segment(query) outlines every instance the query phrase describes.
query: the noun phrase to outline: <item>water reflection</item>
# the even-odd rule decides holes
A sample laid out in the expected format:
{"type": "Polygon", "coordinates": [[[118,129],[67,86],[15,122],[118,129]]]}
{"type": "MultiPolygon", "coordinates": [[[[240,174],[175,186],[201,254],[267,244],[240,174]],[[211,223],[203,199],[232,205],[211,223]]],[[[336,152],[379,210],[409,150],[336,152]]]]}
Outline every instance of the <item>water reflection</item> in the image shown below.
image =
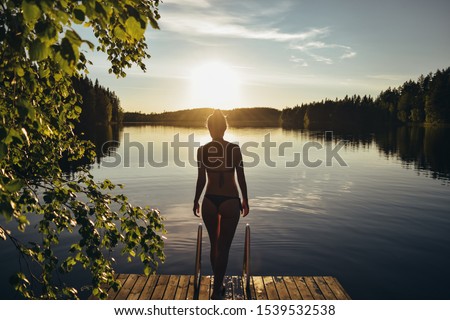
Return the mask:
{"type": "Polygon", "coordinates": [[[95,163],[92,163],[87,157],[75,161],[71,161],[66,157],[63,158],[60,163],[63,171],[68,174],[72,174],[76,172],[78,167],[87,166],[91,167],[94,165],[100,166],[101,160],[103,157],[108,156],[115,152],[120,144],[120,137],[123,130],[123,126],[116,124],[98,124],[91,126],[80,126],[75,129],[76,133],[79,138],[93,143],[96,156],[95,163]]]}
{"type": "Polygon", "coordinates": [[[400,127],[391,134],[377,136],[377,146],[388,156],[394,156],[400,158],[404,164],[406,168],[413,168],[419,172],[436,179],[440,179],[448,183],[450,178],[450,130],[447,128],[425,127],[400,127]]]}
{"type": "MultiPolygon", "coordinates": [[[[375,144],[378,149],[387,159],[394,158],[401,160],[405,169],[414,169],[419,173],[432,178],[441,180],[446,184],[450,184],[450,128],[442,127],[402,126],[403,127],[386,128],[376,131],[370,131],[361,129],[348,131],[341,129],[333,131],[335,141],[342,140],[347,140],[346,147],[358,150],[368,148],[375,144]]],[[[325,131],[305,131],[312,140],[326,141],[325,131]]]]}

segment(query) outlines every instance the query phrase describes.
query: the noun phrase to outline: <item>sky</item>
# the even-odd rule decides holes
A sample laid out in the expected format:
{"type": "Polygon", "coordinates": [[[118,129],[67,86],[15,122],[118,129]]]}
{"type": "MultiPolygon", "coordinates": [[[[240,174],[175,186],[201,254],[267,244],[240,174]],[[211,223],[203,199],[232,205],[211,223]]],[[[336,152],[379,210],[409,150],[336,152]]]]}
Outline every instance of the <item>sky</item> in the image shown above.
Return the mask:
{"type": "Polygon", "coordinates": [[[151,59],[146,60],[147,72],[142,72],[138,67],[128,70],[127,77],[118,79],[107,72],[109,67],[105,54],[89,52],[88,57],[93,63],[89,76],[117,93],[124,111],[159,112],[201,107],[228,109],[242,107],[271,107],[280,109],[323,99],[343,98],[354,94],[375,96],[389,87],[397,87],[409,80],[450,66],[450,1],[446,0],[308,0],[240,0],[165,0],[160,5],[160,30],[147,29],[146,34],[151,59]]]}

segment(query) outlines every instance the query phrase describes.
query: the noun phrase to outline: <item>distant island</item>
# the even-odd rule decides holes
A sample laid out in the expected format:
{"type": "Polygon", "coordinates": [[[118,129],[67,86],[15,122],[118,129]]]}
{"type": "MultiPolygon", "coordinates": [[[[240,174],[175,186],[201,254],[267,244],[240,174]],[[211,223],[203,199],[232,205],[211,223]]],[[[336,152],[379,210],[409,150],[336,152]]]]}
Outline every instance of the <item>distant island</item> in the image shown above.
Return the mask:
{"type": "MultiPolygon", "coordinates": [[[[231,126],[280,126],[298,128],[326,128],[353,127],[357,126],[361,127],[386,125],[419,124],[437,125],[450,124],[450,67],[424,76],[420,76],[417,81],[410,80],[397,88],[389,88],[381,93],[377,98],[366,95],[362,97],[358,95],[332,100],[326,99],[319,102],[314,102],[285,108],[281,111],[274,108],[240,108],[224,111],[231,126]]],[[[125,112],[123,116],[123,123],[145,123],[196,126],[203,125],[208,115],[212,113],[213,108],[199,108],[159,113],[125,112]]]]}

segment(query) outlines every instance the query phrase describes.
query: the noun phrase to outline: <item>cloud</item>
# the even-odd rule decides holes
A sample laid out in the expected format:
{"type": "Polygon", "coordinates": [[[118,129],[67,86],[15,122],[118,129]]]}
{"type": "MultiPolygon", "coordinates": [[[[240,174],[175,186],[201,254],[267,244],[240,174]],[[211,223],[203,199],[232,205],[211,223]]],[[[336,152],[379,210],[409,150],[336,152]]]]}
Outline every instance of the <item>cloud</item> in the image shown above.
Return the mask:
{"type": "Polygon", "coordinates": [[[376,75],[367,75],[366,77],[370,79],[380,80],[399,81],[402,79],[408,78],[407,77],[406,75],[388,74],[378,74],[376,75]]]}
{"type": "Polygon", "coordinates": [[[269,40],[279,42],[302,41],[315,38],[321,35],[328,33],[328,28],[312,28],[303,32],[291,33],[286,33],[277,28],[251,27],[244,25],[244,20],[226,15],[208,15],[201,13],[186,15],[183,13],[174,13],[167,16],[160,22],[162,29],[168,30],[179,33],[200,36],[218,36],[232,38],[252,39],[263,40],[269,40]]]}
{"type": "MultiPolygon", "coordinates": [[[[349,46],[326,42],[331,32],[330,27],[310,28],[295,32],[287,32],[272,25],[281,17],[283,12],[287,12],[291,7],[291,2],[284,2],[284,5],[276,10],[257,10],[253,1],[252,14],[244,16],[238,12],[231,12],[236,9],[224,2],[213,2],[213,0],[167,0],[167,4],[173,4],[170,11],[164,15],[160,22],[161,29],[184,35],[191,39],[202,39],[207,41],[212,39],[216,42],[221,38],[262,40],[283,43],[288,43],[288,48],[302,53],[303,57],[292,57],[288,59],[297,66],[308,66],[307,60],[328,64],[333,64],[336,60],[340,60],[353,58],[356,54],[349,46]]],[[[243,3],[240,8],[251,5],[243,3]]]]}
{"type": "Polygon", "coordinates": [[[168,5],[187,6],[199,7],[203,8],[207,8],[211,6],[211,5],[210,1],[206,0],[166,0],[168,1],[164,1],[164,6],[168,5]]]}
{"type": "Polygon", "coordinates": [[[356,52],[352,51],[348,51],[350,52],[345,53],[339,58],[344,59],[352,58],[356,56],[356,52]]]}
{"type": "Polygon", "coordinates": [[[306,53],[317,62],[322,62],[326,64],[333,64],[333,60],[330,58],[323,56],[319,55],[309,52],[310,53],[306,53]]]}
{"type": "Polygon", "coordinates": [[[306,59],[295,57],[297,56],[292,55],[289,60],[295,64],[295,66],[300,67],[307,67],[308,65],[308,63],[304,60],[306,59]]]}
{"type": "Polygon", "coordinates": [[[332,44],[326,43],[322,41],[315,41],[299,44],[291,44],[291,49],[300,51],[308,56],[317,62],[322,62],[326,64],[333,64],[334,60],[331,56],[337,56],[340,60],[352,58],[356,56],[356,52],[353,51],[351,47],[337,44],[332,44]]]}

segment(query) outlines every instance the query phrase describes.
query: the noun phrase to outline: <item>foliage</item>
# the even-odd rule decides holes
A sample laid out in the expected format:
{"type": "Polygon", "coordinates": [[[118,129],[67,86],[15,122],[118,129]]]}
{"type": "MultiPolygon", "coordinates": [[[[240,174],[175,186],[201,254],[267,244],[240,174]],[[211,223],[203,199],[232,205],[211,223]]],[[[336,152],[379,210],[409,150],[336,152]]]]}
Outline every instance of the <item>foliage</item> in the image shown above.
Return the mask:
{"type": "Polygon", "coordinates": [[[105,53],[112,64],[109,71],[118,76],[125,76],[124,70],[135,63],[145,70],[143,59],[149,57],[144,32],[148,24],[157,29],[158,0],[108,0],[59,1],[6,0],[0,6],[0,213],[11,225],[16,224],[20,231],[27,231],[31,221],[36,221],[42,242],[20,243],[15,235],[16,231],[4,225],[0,225],[0,239],[9,239],[29,265],[36,264],[38,268],[31,266],[12,277],[13,286],[26,298],[78,298],[77,289],[59,282],[58,273],[68,273],[77,265],[89,271],[92,277],[92,292],[96,297],[106,298],[106,287],[117,287],[113,272],[113,260],[108,253],[117,247],[130,259],[138,256],[144,264],[144,273],[149,274],[164,257],[162,250],[163,241],[158,232],[164,230],[158,210],[132,206],[125,196],[112,191],[116,186],[109,181],[95,182],[93,177],[85,168],[73,178],[64,177],[59,164],[63,154],[74,160],[86,156],[95,157],[91,144],[77,140],[73,130],[81,111],[81,102],[72,85],[71,77],[80,77],[87,72],[88,62],[83,52],[84,48],[94,49],[95,45],[79,36],[73,25],[92,30],[98,42],[96,49],[105,53]],[[67,232],[79,234],[67,253],[62,256],[56,255],[60,237],[67,232]]]}

